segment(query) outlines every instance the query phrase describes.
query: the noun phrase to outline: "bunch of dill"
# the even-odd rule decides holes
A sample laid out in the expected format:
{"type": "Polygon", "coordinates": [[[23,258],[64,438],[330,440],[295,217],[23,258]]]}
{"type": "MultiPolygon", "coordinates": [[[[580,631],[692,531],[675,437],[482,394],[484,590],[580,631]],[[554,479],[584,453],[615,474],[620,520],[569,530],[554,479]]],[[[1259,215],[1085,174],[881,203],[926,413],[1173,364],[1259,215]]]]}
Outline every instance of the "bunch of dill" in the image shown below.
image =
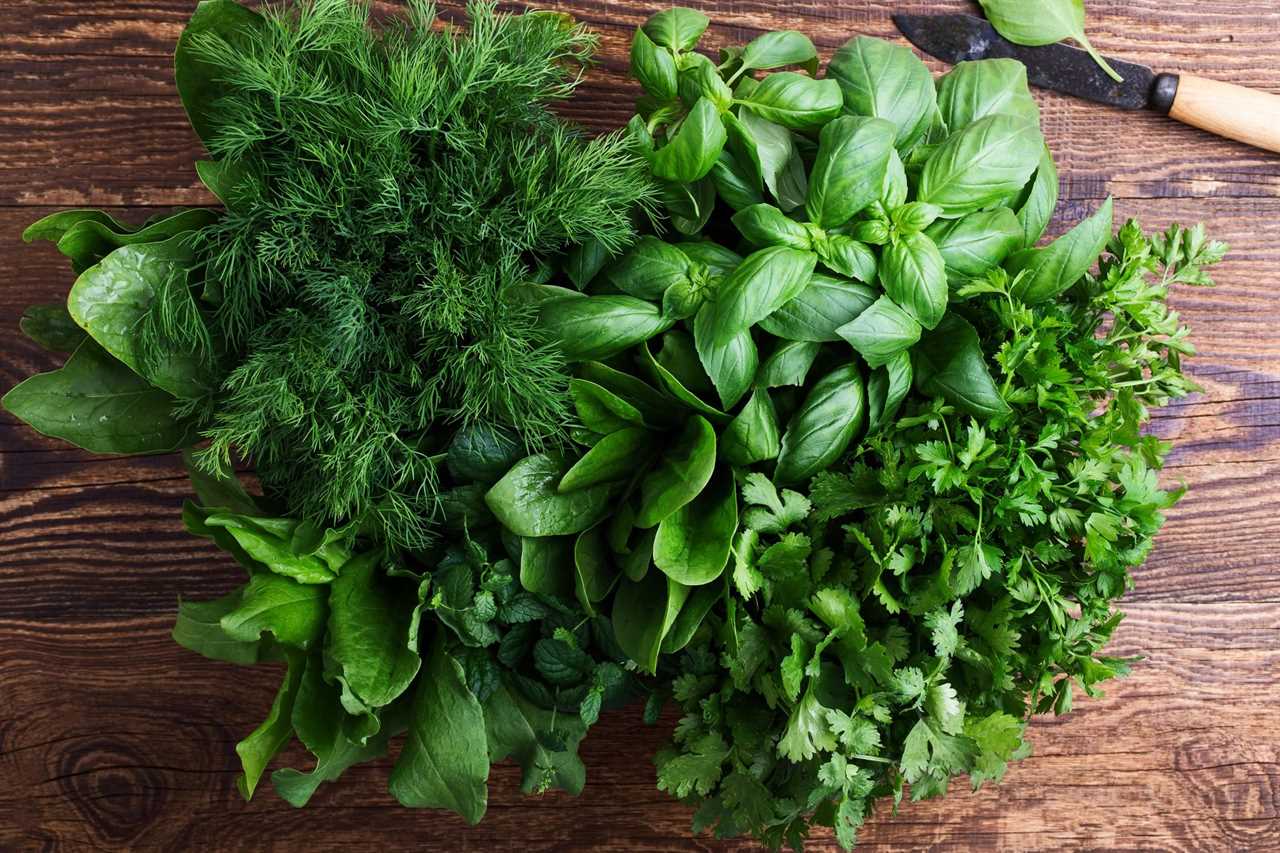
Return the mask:
{"type": "MultiPolygon", "coordinates": [[[[219,346],[224,380],[207,405],[203,465],[224,468],[238,452],[252,461],[265,488],[302,517],[354,522],[388,543],[416,547],[428,542],[439,494],[438,456],[457,426],[480,423],[510,429],[532,448],[558,441],[566,423],[566,377],[558,354],[538,330],[532,310],[510,295],[542,268],[544,257],[591,237],[609,250],[623,247],[632,237],[632,216],[648,204],[648,180],[616,136],[587,141],[548,110],[551,103],[569,96],[596,40],[560,14],[498,15],[490,2],[471,4],[466,28],[434,27],[436,9],[422,0],[411,0],[405,19],[375,23],[365,2],[315,0],[266,10],[261,29],[245,40],[196,33],[189,49],[213,74],[218,90],[205,143],[228,181],[225,216],[196,235],[197,274],[202,272],[211,312],[204,320],[219,346]]],[[[160,336],[188,339],[199,333],[169,319],[160,336]]]]}

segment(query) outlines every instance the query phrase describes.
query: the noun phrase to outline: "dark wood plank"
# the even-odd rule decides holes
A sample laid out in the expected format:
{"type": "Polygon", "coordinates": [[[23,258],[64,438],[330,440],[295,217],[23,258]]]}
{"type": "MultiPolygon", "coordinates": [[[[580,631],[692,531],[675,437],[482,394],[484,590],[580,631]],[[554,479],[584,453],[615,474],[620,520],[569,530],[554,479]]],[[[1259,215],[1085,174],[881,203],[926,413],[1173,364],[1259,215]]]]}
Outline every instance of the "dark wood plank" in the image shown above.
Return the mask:
{"type": "MultiPolygon", "coordinates": [[[[1064,199],[1058,232],[1113,193],[1121,216],[1138,215],[1150,226],[1201,220],[1235,248],[1214,289],[1176,294],[1201,351],[1192,369],[1206,391],[1158,413],[1152,429],[1178,443],[1164,481],[1190,485],[1130,597],[1115,651],[1148,656],[1132,677],[1064,719],[1037,722],[1032,735],[1038,750],[999,787],[906,807],[894,821],[879,816],[863,835],[863,849],[1280,850],[1280,745],[1272,720],[1280,695],[1280,561],[1273,546],[1280,530],[1280,339],[1274,334],[1280,276],[1280,159],[1148,115],[1119,113],[1042,94],[1047,134],[1061,165],[1064,199]]],[[[173,645],[167,636],[177,596],[210,597],[233,587],[240,573],[223,555],[183,533],[176,512],[188,490],[176,459],[98,460],[37,436],[0,416],[0,850],[507,849],[515,837],[528,849],[737,850],[751,846],[688,837],[689,812],[655,790],[650,756],[673,720],[645,729],[633,709],[610,713],[583,747],[590,780],[583,797],[521,798],[512,767],[497,768],[488,819],[472,831],[450,816],[399,809],[384,792],[387,763],[357,769],[296,812],[265,791],[248,806],[234,792],[234,743],[258,722],[271,701],[276,673],[206,662],[173,645]]],[[[64,296],[70,277],[52,249],[16,243],[23,224],[60,206],[107,205],[139,220],[160,207],[210,202],[190,165],[201,153],[182,116],[171,81],[170,53],[194,0],[7,0],[0,16],[0,389],[56,361],[13,333],[23,306],[64,296]]],[[[1100,49],[1126,58],[1280,92],[1280,7],[1271,0],[1091,0],[1090,31],[1100,49]]],[[[716,20],[712,44],[746,39],[765,29],[798,28],[813,35],[826,54],[855,32],[894,37],[889,12],[973,10],[964,0],[840,0],[695,2],[716,20]]],[[[602,32],[601,63],[565,114],[599,131],[627,119],[636,89],[624,81],[629,32],[659,5],[627,0],[552,0],[602,32]]]]}

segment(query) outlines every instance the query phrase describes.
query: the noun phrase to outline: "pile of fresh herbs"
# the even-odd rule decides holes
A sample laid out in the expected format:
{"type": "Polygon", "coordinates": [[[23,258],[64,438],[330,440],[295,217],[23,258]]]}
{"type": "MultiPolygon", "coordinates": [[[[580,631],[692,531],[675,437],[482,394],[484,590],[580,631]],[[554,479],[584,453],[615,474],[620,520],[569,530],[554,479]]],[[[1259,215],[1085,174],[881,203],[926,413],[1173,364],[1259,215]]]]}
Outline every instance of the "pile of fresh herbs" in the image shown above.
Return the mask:
{"type": "Polygon", "coordinates": [[[646,93],[624,133],[587,142],[547,110],[570,93],[593,42],[562,15],[500,16],[478,3],[465,29],[433,28],[433,9],[413,2],[406,21],[372,24],[362,3],[316,0],[254,14],[228,0],[206,0],[179,43],[177,72],[184,105],[213,158],[198,169],[226,209],[186,211],[133,229],[94,211],[58,214],[32,226],[27,237],[54,239],[79,274],[66,305],[32,307],[22,329],[48,348],[72,352],[64,368],[20,384],[3,402],[36,429],[99,453],[151,453],[186,448],[197,495],[183,519],[246,567],[248,584],[218,601],[182,604],[174,638],[207,656],[239,663],[283,660],[288,672],[265,723],[238,745],[248,797],[275,754],[295,735],[317,758],[313,771],[276,770],[274,787],[294,805],[407,731],[389,786],[401,803],[483,816],[489,763],[511,757],[523,766],[525,792],[584,785],[576,748],[604,706],[644,697],[647,722],[673,702],[684,715],[657,758],[658,787],[695,807],[695,828],[800,848],[813,825],[831,827],[846,848],[877,799],[940,796],[955,775],[981,786],[1029,751],[1025,724],[1127,669],[1102,651],[1122,616],[1114,608],[1178,495],[1156,485],[1168,445],[1142,431],[1150,410],[1195,389],[1180,361],[1193,350],[1166,297],[1172,284],[1203,285],[1226,249],[1195,227],[1146,236],[1134,221],[1113,232],[1111,201],[1056,240],[1038,246],[1057,205],[1058,178],[1021,65],[1005,60],[961,64],[937,81],[909,49],[862,37],[839,49],[821,77],[815,46],[800,32],[767,33],[714,59],[697,49],[709,20],[688,8],[660,12],[635,33],[631,70],[646,93]],[[251,497],[233,473],[240,458],[254,467],[264,494],[251,497]]]}

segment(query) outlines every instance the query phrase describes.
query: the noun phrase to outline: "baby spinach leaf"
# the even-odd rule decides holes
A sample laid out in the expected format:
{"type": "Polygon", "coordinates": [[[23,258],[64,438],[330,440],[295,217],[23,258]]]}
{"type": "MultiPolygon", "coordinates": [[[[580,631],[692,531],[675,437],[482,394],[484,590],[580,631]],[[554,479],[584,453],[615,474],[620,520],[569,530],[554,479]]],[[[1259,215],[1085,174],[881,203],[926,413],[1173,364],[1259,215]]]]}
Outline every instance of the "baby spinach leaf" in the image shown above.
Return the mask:
{"type": "Polygon", "coordinates": [[[843,225],[880,197],[891,153],[894,149],[895,125],[882,119],[853,116],[839,116],[822,127],[816,160],[810,175],[806,211],[811,222],[828,229],[843,225]]]}
{"type": "Polygon", "coordinates": [[[816,75],[818,67],[818,53],[810,39],[803,34],[795,31],[777,31],[764,33],[746,45],[739,58],[741,71],[765,70],[794,65],[801,66],[812,76],[816,75]]]}
{"type": "Polygon", "coordinates": [[[944,217],[955,218],[998,202],[1020,191],[1036,169],[1042,156],[1044,142],[1038,126],[1025,118],[996,114],[978,120],[948,138],[926,162],[920,178],[918,200],[940,206],[944,217]]]}
{"type": "Polygon", "coordinates": [[[728,344],[741,332],[746,331],[800,293],[807,284],[816,264],[816,257],[811,253],[784,247],[770,247],[758,251],[747,257],[739,267],[722,282],[715,301],[701,309],[710,315],[703,328],[718,344],[728,344]]]}
{"type": "Polygon", "coordinates": [[[642,414],[644,424],[666,427],[678,425],[682,422],[682,413],[673,410],[667,397],[647,383],[631,375],[614,369],[598,362],[587,362],[578,366],[579,377],[596,385],[626,402],[642,414]]]}
{"type": "Polygon", "coordinates": [[[728,563],[730,550],[738,519],[736,488],[732,472],[724,471],[714,478],[698,496],[662,521],[658,526],[653,548],[653,562],[667,577],[689,586],[698,586],[709,583],[719,577],[728,563]]]}
{"type": "Polygon", "coordinates": [[[135,230],[133,227],[116,219],[103,211],[88,209],[62,211],[46,216],[27,227],[21,236],[24,242],[30,243],[36,240],[45,240],[57,243],[67,232],[80,223],[88,221],[98,222],[117,234],[123,234],[135,230]]]}
{"type": "Polygon", "coordinates": [[[675,50],[685,51],[693,49],[709,25],[709,18],[696,10],[683,7],[675,7],[659,12],[648,19],[641,29],[658,45],[675,50]]]}
{"type": "Polygon", "coordinates": [[[911,388],[913,373],[910,352],[904,351],[897,354],[883,366],[873,371],[869,379],[867,389],[869,418],[868,427],[868,435],[877,432],[891,423],[898,409],[911,388]]]}
{"type": "Polygon", "coordinates": [[[903,237],[886,248],[882,256],[880,268],[880,279],[886,294],[925,328],[936,328],[946,311],[949,295],[944,261],[937,248],[929,237],[921,233],[903,237]]]}
{"type": "Polygon", "coordinates": [[[1052,219],[1059,197],[1059,178],[1052,153],[1046,144],[1043,151],[1042,158],[1034,176],[1025,189],[1017,207],[1017,216],[1025,234],[1020,248],[1033,248],[1043,235],[1052,219]]]}
{"type": "Polygon", "coordinates": [[[541,304],[540,311],[541,321],[568,361],[589,361],[609,358],[663,332],[673,324],[672,320],[663,316],[661,310],[651,303],[631,296],[609,295],[575,297],[553,298],[541,304]]]}
{"type": "Polygon", "coordinates": [[[747,403],[721,434],[719,441],[719,455],[729,464],[743,467],[777,457],[780,447],[779,427],[775,410],[766,388],[757,388],[747,403]]]}
{"type": "Polygon", "coordinates": [[[84,341],[60,369],[28,378],[6,394],[1,402],[5,409],[43,435],[64,440],[93,453],[112,454],[147,454],[171,452],[195,440],[194,428],[174,415],[175,401],[171,395],[153,386],[103,350],[95,341],[84,341]]]}
{"type": "Polygon", "coordinates": [[[760,369],[757,381],[761,388],[769,388],[789,386],[803,386],[820,349],[817,342],[789,341],[782,341],[760,369]]]}
{"type": "Polygon", "coordinates": [[[727,142],[727,133],[714,104],[707,98],[700,98],[693,106],[670,141],[654,153],[651,160],[652,171],[658,178],[681,184],[690,184],[706,176],[711,170],[727,142]]]}
{"type": "Polygon", "coordinates": [[[603,527],[597,526],[579,534],[574,544],[575,594],[578,601],[589,616],[598,615],[595,606],[606,599],[621,575],[610,559],[603,527]]]}
{"type": "Polygon", "coordinates": [[[1009,408],[996,386],[985,361],[977,333],[964,318],[949,313],[934,331],[924,337],[912,351],[915,384],[918,391],[927,396],[940,396],[970,414],[981,417],[989,417],[1007,413],[1009,408]]]}
{"type": "Polygon", "coordinates": [[[963,129],[977,120],[992,114],[1004,114],[1023,118],[1038,124],[1040,119],[1039,108],[1028,87],[1026,67],[1015,59],[989,59],[959,63],[938,81],[938,104],[943,119],[952,133],[963,129]]]}
{"type": "Polygon", "coordinates": [[[782,71],[767,75],[744,101],[747,108],[766,120],[793,130],[820,127],[838,115],[842,104],[839,85],[830,80],[819,80],[794,72],[782,71]]]}
{"type": "Polygon", "coordinates": [[[559,483],[558,490],[561,494],[626,479],[646,460],[652,444],[651,432],[643,428],[629,427],[604,436],[566,473],[559,483]]]}
{"type": "Polygon", "coordinates": [[[216,38],[239,50],[265,27],[265,22],[259,14],[232,0],[201,0],[178,41],[175,56],[175,76],[180,97],[192,127],[207,147],[230,119],[219,110],[218,101],[226,87],[224,70],[208,60],[205,53],[197,47],[201,40],[216,38]]]}
{"type": "Polygon", "coordinates": [[[714,469],[716,453],[716,441],[714,429],[705,418],[695,415],[688,419],[684,428],[673,444],[664,451],[662,459],[655,468],[646,475],[641,484],[641,499],[635,522],[636,526],[642,529],[652,528],[695,498],[703,489],[711,478],[714,469]]]}
{"type": "Polygon", "coordinates": [[[921,325],[887,296],[881,296],[877,301],[850,323],[840,328],[839,333],[863,358],[871,368],[877,368],[886,364],[918,341],[921,333],[921,325]]]}
{"type": "Polygon", "coordinates": [[[794,341],[832,342],[841,340],[837,330],[855,319],[876,300],[876,291],[865,285],[814,272],[806,288],[798,295],[784,304],[758,324],[761,329],[776,337],[794,341]]]}
{"type": "Polygon", "coordinates": [[[568,469],[563,459],[549,454],[539,454],[520,460],[485,496],[485,503],[503,525],[515,535],[530,537],[574,535],[592,526],[608,509],[606,499],[611,486],[603,484],[562,494],[557,488],[568,469]]]}
{"type": "Polygon", "coordinates": [[[985,211],[978,211],[958,220],[950,220],[936,223],[925,232],[935,243],[949,273],[961,277],[976,277],[1001,264],[1010,254],[1021,246],[1024,236],[1022,226],[1014,212],[1005,206],[985,211]]]}
{"type": "Polygon", "coordinates": [[[341,548],[319,554],[295,554],[289,544],[298,522],[291,519],[256,517],[222,511],[209,514],[204,520],[206,527],[227,530],[247,555],[273,572],[304,584],[329,584],[346,561],[345,549],[341,548]]]}
{"type": "Polygon", "coordinates": [[[623,580],[614,598],[611,620],[615,637],[621,650],[646,672],[655,673],[663,639],[674,625],[681,609],[689,596],[690,588],[658,572],[649,572],[642,581],[623,580]]]}
{"type": "Polygon", "coordinates": [[[194,317],[197,311],[186,284],[187,265],[191,263],[191,253],[180,237],[163,243],[128,246],[113,251],[100,262],[80,275],[70,292],[67,304],[71,317],[108,352],[151,383],[179,398],[196,399],[207,393],[212,383],[206,363],[212,354],[172,342],[165,353],[142,355],[138,328],[158,298],[183,300],[186,304],[185,311],[194,317]]]}
{"type": "Polygon", "coordinates": [[[1013,287],[1013,295],[1030,304],[1048,301],[1055,298],[1076,283],[1093,265],[1112,237],[1113,200],[1109,197],[1098,210],[1061,237],[1043,248],[1023,250],[1010,258],[1006,266],[1011,276],[1023,275],[1013,287]]]}
{"type": "Polygon", "coordinates": [[[1055,43],[1068,38],[1074,39],[1084,47],[1107,75],[1119,83],[1124,80],[1092,46],[1085,32],[1085,13],[1084,0],[1046,0],[1032,5],[1018,0],[980,0],[985,13],[996,30],[1005,38],[1017,44],[1029,46],[1040,46],[1055,43]]]}
{"type": "Polygon", "coordinates": [[[933,79],[927,67],[910,49],[875,38],[857,37],[841,47],[832,58],[826,74],[839,82],[846,110],[853,115],[885,119],[896,127],[895,145],[901,151],[909,151],[924,136],[936,114],[936,97],[933,79]]]}
{"type": "Polygon", "coordinates": [[[19,328],[26,336],[43,348],[50,351],[68,353],[73,352],[85,339],[87,335],[81,327],[77,325],[68,312],[65,303],[32,305],[26,309],[19,321],[19,328]]]}
{"type": "Polygon", "coordinates": [[[333,667],[332,673],[343,687],[343,704],[351,711],[347,698],[349,692],[365,708],[373,709],[386,706],[406,691],[418,673],[421,663],[418,651],[418,609],[404,606],[403,582],[386,578],[381,571],[384,555],[380,550],[357,555],[346,564],[330,586],[328,628],[326,654],[333,667]]]}
{"type": "Polygon", "coordinates": [[[188,209],[148,224],[137,230],[129,229],[119,233],[97,219],[81,221],[66,231],[58,241],[58,250],[73,261],[73,267],[78,274],[100,262],[119,248],[157,243],[171,243],[176,256],[185,261],[189,261],[189,253],[181,250],[192,232],[216,221],[218,215],[208,209],[188,209]]]}
{"type": "Polygon", "coordinates": [[[719,584],[709,584],[692,590],[671,628],[664,638],[661,647],[661,653],[665,655],[674,654],[685,648],[691,641],[708,614],[723,598],[725,594],[724,588],[719,584]]]}
{"type": "Polygon", "coordinates": [[[805,481],[831,465],[849,446],[865,423],[865,391],[861,375],[856,365],[850,364],[831,371],[817,382],[789,423],[783,436],[774,479],[779,485],[805,481]]]}
{"type": "Polygon", "coordinates": [[[675,99],[677,92],[677,71],[675,59],[670,50],[657,46],[642,28],[636,30],[631,46],[631,74],[646,92],[661,101],[675,99]]]}
{"type": "MultiPolygon", "coordinates": [[[[669,370],[655,359],[647,344],[641,347],[641,358],[665,390],[688,408],[703,415],[716,422],[728,421],[728,415],[707,403],[691,391],[669,370]]],[[[664,405],[669,409],[671,408],[669,400],[665,400],[664,405]]]]}
{"type": "Polygon", "coordinates": [[[574,552],[575,538],[568,536],[526,537],[521,540],[519,565],[520,585],[527,591],[541,595],[566,597],[571,594],[575,583],[574,552]]]}
{"type": "Polygon", "coordinates": [[[530,795],[541,793],[549,786],[561,789],[572,795],[581,794],[585,781],[585,768],[577,753],[578,746],[586,733],[586,726],[572,715],[541,708],[534,704],[504,677],[483,705],[490,762],[497,763],[511,757],[523,770],[521,790],[530,795]]]}
{"type": "Polygon", "coordinates": [[[604,388],[594,383],[577,378],[570,380],[570,392],[580,421],[586,429],[599,434],[608,434],[624,428],[644,425],[642,414],[635,406],[604,388]]]}
{"type": "Polygon", "coordinates": [[[486,811],[489,767],[489,747],[484,710],[466,685],[466,674],[457,660],[450,656],[438,637],[432,648],[413,700],[411,720],[404,746],[389,778],[389,791],[403,805],[411,807],[443,808],[460,815],[471,825],[478,823],[486,811]]]}
{"type": "Polygon", "coordinates": [[[460,428],[451,441],[446,452],[446,464],[450,472],[462,481],[485,484],[495,483],[522,457],[523,450],[520,444],[508,433],[488,424],[473,424],[460,428]]]}
{"type": "Polygon", "coordinates": [[[279,643],[307,651],[314,642],[323,636],[327,611],[328,591],[322,586],[300,584],[286,577],[270,573],[261,573],[251,577],[236,608],[223,616],[220,625],[228,637],[241,642],[257,642],[264,631],[269,631],[279,643]]]}

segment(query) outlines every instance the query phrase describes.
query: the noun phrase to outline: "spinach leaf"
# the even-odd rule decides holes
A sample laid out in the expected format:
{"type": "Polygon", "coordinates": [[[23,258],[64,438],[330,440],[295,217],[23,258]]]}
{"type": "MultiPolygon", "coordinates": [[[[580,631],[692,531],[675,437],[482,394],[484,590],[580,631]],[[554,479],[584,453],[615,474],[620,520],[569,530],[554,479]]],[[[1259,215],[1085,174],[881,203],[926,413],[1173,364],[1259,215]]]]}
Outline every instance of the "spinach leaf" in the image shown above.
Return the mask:
{"type": "Polygon", "coordinates": [[[990,417],[1007,413],[1009,408],[992,378],[984,357],[977,332],[964,318],[949,313],[934,331],[924,337],[912,351],[914,379],[917,391],[927,396],[939,396],[966,412],[975,416],[990,417]]]}
{"type": "Polygon", "coordinates": [[[855,319],[876,300],[876,291],[865,285],[814,272],[806,288],[759,323],[761,329],[776,337],[794,341],[833,342],[842,339],[836,330],[855,319]]]}
{"type": "Polygon", "coordinates": [[[689,595],[690,588],[658,572],[648,572],[642,581],[624,579],[615,594],[611,617],[614,635],[621,650],[645,672],[655,673],[663,639],[674,625],[680,611],[689,595]]]}
{"type": "MultiPolygon", "coordinates": [[[[655,426],[667,427],[676,426],[682,423],[682,413],[672,410],[669,399],[656,389],[642,380],[598,362],[586,362],[578,367],[579,378],[594,384],[627,403],[642,415],[643,423],[655,426]]],[[[613,430],[596,430],[602,433],[613,430]]]]}
{"type": "Polygon", "coordinates": [[[70,315],[64,303],[29,306],[24,312],[19,321],[19,328],[25,335],[44,349],[54,352],[71,353],[84,341],[87,336],[83,329],[77,325],[70,315]]]}
{"type": "Polygon", "coordinates": [[[819,80],[794,72],[782,71],[767,75],[744,101],[746,108],[766,120],[793,130],[799,130],[820,127],[838,115],[842,104],[840,88],[833,80],[819,80]]]}
{"type": "Polygon", "coordinates": [[[677,71],[675,58],[669,50],[659,46],[641,29],[636,29],[631,48],[631,74],[646,92],[661,101],[674,99],[677,94],[677,71]]]}
{"type": "Polygon", "coordinates": [[[605,435],[577,462],[565,474],[558,485],[558,491],[563,494],[599,485],[627,479],[647,459],[653,440],[649,431],[642,428],[630,427],[605,435]]]}
{"type": "Polygon", "coordinates": [[[326,584],[331,582],[351,556],[345,547],[338,544],[315,553],[296,554],[290,544],[298,523],[292,519],[249,516],[225,511],[217,511],[209,513],[203,520],[205,527],[226,530],[247,555],[273,572],[304,584],[326,584]]]}
{"type": "Polygon", "coordinates": [[[828,467],[845,452],[865,423],[865,391],[861,374],[855,365],[850,364],[831,371],[816,383],[797,412],[791,419],[783,436],[774,479],[779,485],[805,481],[828,467]]]}
{"type": "Polygon", "coordinates": [[[296,652],[286,654],[287,670],[267,717],[261,725],[236,745],[236,751],[241,762],[243,771],[241,776],[236,780],[237,788],[246,801],[250,800],[267,766],[293,736],[292,714],[306,664],[306,657],[296,652]]]}
{"type": "Polygon", "coordinates": [[[725,471],[713,479],[697,497],[666,518],[658,525],[653,547],[653,563],[668,577],[686,586],[701,586],[718,578],[728,563],[731,544],[738,524],[737,491],[732,472],[725,471]]]}
{"type": "Polygon", "coordinates": [[[327,614],[328,591],[323,586],[300,584],[289,578],[271,573],[261,573],[253,576],[242,592],[237,606],[221,617],[220,625],[227,637],[240,642],[256,643],[264,632],[270,631],[277,642],[306,651],[323,636],[327,614]]]}
{"type": "Polygon", "coordinates": [[[693,49],[709,25],[709,18],[696,10],[682,7],[673,7],[657,13],[648,19],[641,29],[658,45],[674,50],[685,51],[693,49]]]}
{"type": "Polygon", "coordinates": [[[777,415],[766,388],[757,388],[739,413],[729,424],[721,434],[718,448],[721,458],[732,465],[743,467],[777,457],[780,447],[780,439],[777,415]]]}
{"type": "Polygon", "coordinates": [[[886,364],[918,341],[921,333],[921,325],[887,296],[881,296],[877,301],[850,323],[840,328],[839,333],[863,358],[871,368],[877,368],[886,364]]]}
{"type": "Polygon", "coordinates": [[[566,597],[571,594],[575,583],[574,549],[576,540],[569,536],[551,536],[547,537],[524,537],[520,543],[519,566],[520,585],[526,590],[539,595],[566,597]]]}
{"type": "Polygon", "coordinates": [[[746,45],[739,58],[741,73],[752,70],[765,70],[794,65],[801,66],[812,76],[816,75],[818,67],[818,53],[810,39],[803,34],[795,31],[776,31],[764,33],[746,45]]]}
{"type": "Polygon", "coordinates": [[[705,418],[695,415],[688,419],[684,428],[673,444],[664,451],[662,459],[641,481],[641,500],[634,524],[641,529],[652,528],[695,498],[710,481],[714,468],[716,453],[716,441],[714,429],[705,418]]]}
{"type": "Polygon", "coordinates": [[[1053,216],[1059,197],[1059,178],[1052,153],[1046,144],[1041,161],[1034,176],[1025,189],[1017,207],[1017,217],[1025,234],[1020,248],[1030,248],[1035,246],[1045,232],[1053,216]]]}
{"type": "Polygon", "coordinates": [[[607,512],[606,499],[611,486],[602,484],[563,494],[557,488],[567,471],[564,459],[548,454],[539,454],[520,460],[485,496],[485,503],[503,525],[514,534],[526,537],[574,535],[590,527],[607,512]]]}
{"type": "Polygon", "coordinates": [[[922,139],[932,123],[937,110],[934,81],[926,65],[908,48],[875,38],[857,37],[841,47],[832,58],[826,73],[839,82],[846,111],[854,115],[885,119],[896,127],[895,145],[899,151],[908,151],[922,139]]]}
{"type": "Polygon", "coordinates": [[[57,242],[70,230],[82,222],[90,221],[99,223],[118,234],[128,233],[136,229],[100,210],[80,209],[62,211],[46,216],[27,227],[22,234],[23,241],[29,243],[38,240],[57,242]]]}
{"type": "Polygon", "coordinates": [[[880,279],[886,294],[925,328],[931,329],[937,326],[945,313],[949,296],[944,259],[931,239],[922,232],[904,237],[892,243],[883,253],[880,268],[880,279]]]}
{"type": "Polygon", "coordinates": [[[936,223],[925,232],[935,243],[949,273],[953,276],[976,277],[999,265],[1013,252],[1021,246],[1024,236],[1022,226],[1014,212],[1007,207],[998,207],[990,210],[975,212],[961,219],[936,223]]]}
{"type": "Polygon", "coordinates": [[[600,525],[580,533],[575,542],[573,553],[575,573],[574,593],[579,603],[590,617],[598,615],[595,606],[606,599],[613,589],[621,575],[610,559],[604,531],[600,525]]]}
{"type": "Polygon", "coordinates": [[[1023,118],[998,114],[979,119],[948,138],[928,159],[921,174],[918,190],[918,200],[940,206],[943,217],[956,218],[1003,200],[1021,190],[1038,166],[1042,156],[1044,141],[1037,125],[1023,118]]]}
{"type": "Polygon", "coordinates": [[[893,124],[882,119],[853,116],[840,116],[822,127],[816,160],[810,175],[806,212],[811,222],[828,229],[843,225],[880,197],[891,153],[894,149],[895,131],[893,124]]]}
{"type": "Polygon", "coordinates": [[[1019,61],[1012,59],[990,59],[959,63],[938,81],[938,104],[943,119],[953,134],[987,115],[1003,114],[1024,118],[1038,125],[1040,120],[1039,108],[1028,87],[1026,67],[1019,61]]]}
{"type": "MultiPolygon", "coordinates": [[[[716,422],[724,422],[728,420],[728,415],[704,401],[690,390],[669,370],[655,359],[647,344],[641,347],[641,356],[644,363],[654,375],[665,390],[692,411],[699,413],[716,422]]],[[[670,409],[670,400],[663,402],[670,409]]]]}
{"type": "Polygon", "coordinates": [[[216,38],[237,49],[256,38],[266,25],[264,19],[257,13],[232,0],[201,0],[178,41],[175,56],[175,76],[180,97],[192,127],[207,147],[233,118],[219,109],[218,100],[226,89],[224,70],[211,63],[204,52],[194,46],[203,40],[216,38]]]}
{"type": "Polygon", "coordinates": [[[1011,276],[1022,276],[1013,286],[1013,295],[1030,304],[1044,302],[1055,298],[1076,283],[1093,265],[1112,237],[1113,200],[1109,197],[1098,210],[1061,237],[1043,248],[1023,250],[1010,258],[1006,266],[1011,276]]]}
{"type": "Polygon", "coordinates": [[[28,378],[6,394],[0,402],[5,409],[43,435],[64,440],[93,453],[112,454],[147,454],[172,452],[195,440],[193,425],[179,419],[175,413],[175,400],[171,395],[153,386],[106,352],[95,342],[87,340],[80,345],[61,369],[28,378]]]}
{"type": "Polygon", "coordinates": [[[576,296],[549,299],[540,306],[541,321],[568,361],[591,361],[609,358],[668,329],[674,321],[663,316],[661,309],[647,301],[624,295],[576,296]]]}
{"type": "Polygon", "coordinates": [[[413,702],[409,730],[401,753],[390,775],[389,789],[398,802],[409,807],[443,808],[460,815],[471,825],[478,823],[486,811],[489,767],[489,746],[484,710],[467,686],[464,669],[437,638],[428,657],[423,678],[419,679],[413,702]]]}
{"type": "Polygon", "coordinates": [[[79,273],[100,262],[116,250],[126,246],[139,246],[156,243],[171,243],[182,260],[189,260],[186,252],[177,252],[189,239],[192,232],[216,221],[217,216],[213,211],[204,209],[189,209],[150,223],[138,230],[128,229],[120,233],[98,220],[84,220],[68,229],[57,242],[59,251],[72,260],[75,271],[79,273]]]}
{"type": "Polygon", "coordinates": [[[522,457],[522,448],[515,438],[508,433],[488,424],[475,424],[462,427],[453,437],[446,452],[446,464],[450,472],[462,481],[489,485],[496,482],[522,457]]]}
{"type": "Polygon", "coordinates": [[[669,142],[654,153],[651,159],[651,167],[654,174],[661,179],[681,184],[688,184],[699,180],[708,174],[716,162],[727,141],[727,133],[717,108],[711,100],[705,97],[699,99],[690,110],[669,142]]]}
{"type": "Polygon", "coordinates": [[[1124,80],[1091,45],[1085,32],[1085,13],[1084,0],[1042,0],[1034,5],[1018,0],[979,0],[989,20],[1002,36],[1017,44],[1029,46],[1040,46],[1055,43],[1068,38],[1074,39],[1086,49],[1105,73],[1117,82],[1124,80]]]}
{"type": "Polygon", "coordinates": [[[239,608],[244,588],[234,591],[218,599],[202,602],[180,601],[177,618],[172,633],[173,640],[185,648],[211,659],[244,665],[256,663],[263,658],[264,641],[244,641],[231,638],[222,627],[222,618],[239,608]]]}

